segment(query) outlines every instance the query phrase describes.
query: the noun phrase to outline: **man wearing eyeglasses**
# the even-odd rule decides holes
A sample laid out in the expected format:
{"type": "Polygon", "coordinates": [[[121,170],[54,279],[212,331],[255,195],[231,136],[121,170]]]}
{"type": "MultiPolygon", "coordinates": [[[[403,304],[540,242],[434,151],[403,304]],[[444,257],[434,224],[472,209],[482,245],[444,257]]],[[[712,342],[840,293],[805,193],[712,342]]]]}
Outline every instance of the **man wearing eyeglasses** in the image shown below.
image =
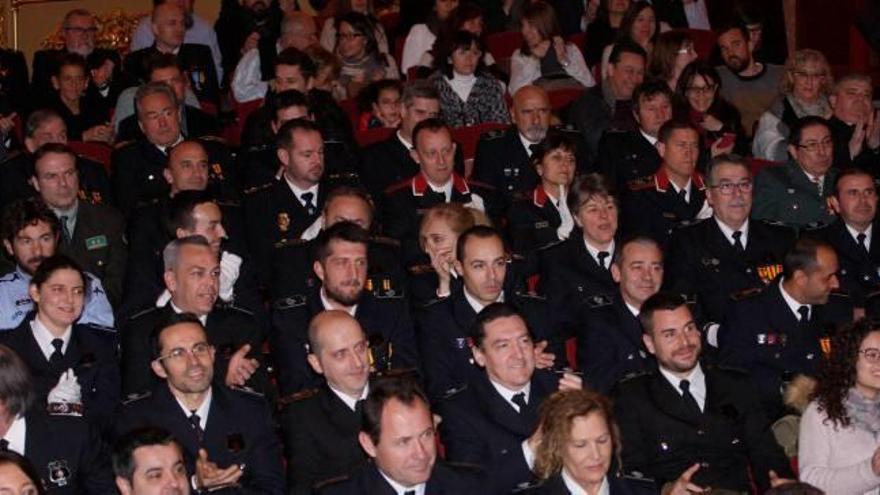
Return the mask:
{"type": "Polygon", "coordinates": [[[151,392],[124,403],[116,433],[121,435],[138,428],[150,426],[164,428],[173,434],[183,448],[187,472],[194,473],[190,480],[193,489],[200,493],[229,489],[233,492],[261,493],[277,495],[284,493],[284,484],[279,443],[273,429],[274,424],[268,404],[260,396],[212,384],[216,349],[211,344],[205,328],[197,314],[172,312],[159,320],[149,339],[150,369],[162,380],[151,392]]]}
{"type": "Polygon", "coordinates": [[[125,324],[124,335],[121,339],[123,387],[124,394],[130,396],[149,390],[156,383],[150,371],[149,337],[151,332],[161,320],[171,314],[187,312],[195,314],[206,329],[209,341],[219,352],[214,372],[226,385],[260,391],[264,389],[266,376],[255,356],[261,351],[262,333],[252,313],[231,304],[217,305],[220,288],[221,267],[218,253],[202,235],[193,235],[170,241],[163,251],[165,269],[163,275],[165,286],[171,296],[169,301],[161,307],[153,307],[132,316],[125,324]]]}
{"type": "Polygon", "coordinates": [[[809,116],[798,120],[792,127],[788,148],[790,159],[786,165],[781,167],[766,167],[759,172],[755,180],[755,198],[753,214],[755,218],[781,222],[796,229],[807,227],[813,228],[830,224],[834,219],[834,215],[827,207],[827,198],[832,195],[838,169],[833,166],[833,153],[834,143],[827,121],[821,117],[809,116]]]}
{"type": "MultiPolygon", "coordinates": [[[[701,315],[711,322],[722,321],[731,296],[745,290],[765,287],[779,273],[785,252],[794,240],[794,232],[782,226],[764,221],[750,219],[753,201],[753,182],[749,164],[739,156],[723,154],[713,159],[707,166],[706,175],[707,186],[706,193],[707,202],[713,209],[713,217],[677,230],[672,235],[667,265],[665,288],[674,292],[694,296],[700,309],[701,315]]],[[[715,344],[713,337],[714,333],[709,330],[710,343],[715,344]]]]}
{"type": "Polygon", "coordinates": [[[95,19],[90,11],[82,9],[75,9],[68,12],[65,16],[62,27],[62,33],[65,44],[64,48],[40,50],[34,53],[33,63],[32,84],[33,95],[39,101],[46,101],[54,94],[51,78],[52,74],[57,73],[58,65],[62,56],[69,53],[75,53],[87,58],[94,54],[98,54],[112,61],[115,69],[114,80],[119,78],[121,71],[121,60],[119,54],[115,51],[96,48],[96,42],[97,28],[95,19]]]}

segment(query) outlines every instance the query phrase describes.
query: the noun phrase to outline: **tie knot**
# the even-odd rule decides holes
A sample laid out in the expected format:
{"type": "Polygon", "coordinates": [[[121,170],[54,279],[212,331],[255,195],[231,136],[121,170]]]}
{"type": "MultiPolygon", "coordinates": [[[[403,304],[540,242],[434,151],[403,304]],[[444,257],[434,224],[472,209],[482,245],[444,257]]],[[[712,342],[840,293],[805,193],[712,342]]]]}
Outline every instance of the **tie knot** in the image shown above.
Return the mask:
{"type": "Polygon", "coordinates": [[[311,203],[314,196],[315,195],[311,192],[306,192],[301,195],[301,199],[306,203],[311,203]]]}
{"type": "Polygon", "coordinates": [[[601,266],[604,268],[606,267],[606,263],[605,261],[610,255],[610,253],[606,251],[599,251],[597,255],[598,260],[601,266]]]}
{"type": "Polygon", "coordinates": [[[56,351],[60,353],[62,350],[64,343],[63,339],[57,338],[56,338],[51,341],[51,344],[55,350],[56,351]]]}
{"type": "Polygon", "coordinates": [[[4,452],[9,450],[9,442],[5,439],[0,439],[0,451],[4,452]]]}
{"type": "Polygon", "coordinates": [[[681,380],[679,383],[679,387],[683,393],[688,393],[690,384],[689,380],[684,379],[686,380],[681,380]]]}
{"type": "Polygon", "coordinates": [[[66,223],[68,219],[68,216],[64,215],[61,215],[59,218],[60,222],[62,223],[66,223]]]}
{"type": "Polygon", "coordinates": [[[526,408],[527,404],[525,397],[525,392],[520,392],[513,395],[511,401],[519,407],[521,412],[526,408]]]}
{"type": "Polygon", "coordinates": [[[735,241],[739,241],[740,240],[742,236],[742,232],[738,230],[732,233],[732,237],[735,241]]]}
{"type": "Polygon", "coordinates": [[[686,201],[687,199],[687,189],[685,188],[683,188],[678,191],[678,195],[684,200],[686,201]]]}
{"type": "Polygon", "coordinates": [[[810,310],[809,306],[805,305],[801,305],[797,310],[800,316],[800,322],[804,322],[808,321],[809,317],[810,310]]]}
{"type": "Polygon", "coordinates": [[[866,235],[865,233],[858,233],[857,236],[857,240],[859,244],[864,244],[865,241],[867,236],[866,235]]]}

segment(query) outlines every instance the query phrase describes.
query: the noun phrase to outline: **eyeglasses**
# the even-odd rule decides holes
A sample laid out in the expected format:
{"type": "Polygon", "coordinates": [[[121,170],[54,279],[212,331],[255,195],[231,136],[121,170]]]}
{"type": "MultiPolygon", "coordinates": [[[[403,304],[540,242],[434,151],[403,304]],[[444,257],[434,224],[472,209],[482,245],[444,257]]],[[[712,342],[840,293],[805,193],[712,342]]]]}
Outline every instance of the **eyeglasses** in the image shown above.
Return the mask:
{"type": "Polygon", "coordinates": [[[827,149],[831,149],[834,143],[831,138],[827,138],[820,141],[813,141],[803,144],[796,145],[799,148],[804,149],[809,152],[813,153],[817,152],[820,148],[827,149]]]}
{"type": "Polygon", "coordinates": [[[823,80],[826,78],[826,73],[823,72],[819,73],[810,72],[802,71],[793,71],[794,75],[800,78],[810,79],[823,80]]]}
{"type": "Polygon", "coordinates": [[[704,94],[713,93],[717,89],[717,85],[713,85],[703,86],[687,86],[687,91],[693,92],[699,94],[704,94]]]}
{"type": "Polygon", "coordinates": [[[194,344],[190,350],[180,347],[173,349],[166,354],[157,358],[158,361],[166,360],[174,362],[179,362],[185,360],[189,354],[196,358],[201,358],[207,356],[212,348],[210,344],[206,342],[200,342],[195,344],[194,344]]]}
{"type": "Polygon", "coordinates": [[[880,349],[874,348],[867,348],[865,349],[860,349],[858,352],[863,355],[868,362],[872,364],[880,364],[880,349]]]}
{"type": "Polygon", "coordinates": [[[709,186],[710,189],[717,189],[724,195],[732,195],[736,189],[743,193],[751,192],[753,188],[753,182],[750,180],[745,180],[737,183],[731,182],[723,182],[719,184],[709,186]]]}
{"type": "Polygon", "coordinates": [[[338,33],[337,37],[342,40],[349,40],[364,36],[362,33],[338,33]]]}
{"type": "Polygon", "coordinates": [[[97,32],[97,27],[90,27],[86,28],[82,27],[65,27],[64,30],[70,32],[81,34],[87,33],[91,34],[97,32]]]}

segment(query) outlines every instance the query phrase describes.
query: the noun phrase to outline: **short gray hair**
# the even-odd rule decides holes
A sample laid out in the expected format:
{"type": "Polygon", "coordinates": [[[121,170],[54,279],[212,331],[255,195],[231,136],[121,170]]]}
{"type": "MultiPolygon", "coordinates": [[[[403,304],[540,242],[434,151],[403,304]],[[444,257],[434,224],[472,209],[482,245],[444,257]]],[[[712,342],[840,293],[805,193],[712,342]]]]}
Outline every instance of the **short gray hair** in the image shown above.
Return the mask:
{"type": "Polygon", "coordinates": [[[421,98],[435,100],[440,100],[439,94],[435,86],[426,80],[418,80],[406,85],[404,88],[401,100],[403,104],[407,108],[411,106],[416,98],[421,98]]]}
{"type": "Polygon", "coordinates": [[[139,86],[135,94],[135,109],[139,119],[140,117],[140,108],[142,100],[147,97],[156,94],[161,94],[166,96],[172,101],[172,106],[177,107],[179,103],[173,89],[165,83],[161,82],[149,82],[139,86]]]}
{"type": "Polygon", "coordinates": [[[200,235],[190,235],[170,241],[163,250],[163,259],[164,271],[171,271],[177,266],[180,252],[184,246],[202,246],[211,249],[211,245],[206,238],[200,235]]]}

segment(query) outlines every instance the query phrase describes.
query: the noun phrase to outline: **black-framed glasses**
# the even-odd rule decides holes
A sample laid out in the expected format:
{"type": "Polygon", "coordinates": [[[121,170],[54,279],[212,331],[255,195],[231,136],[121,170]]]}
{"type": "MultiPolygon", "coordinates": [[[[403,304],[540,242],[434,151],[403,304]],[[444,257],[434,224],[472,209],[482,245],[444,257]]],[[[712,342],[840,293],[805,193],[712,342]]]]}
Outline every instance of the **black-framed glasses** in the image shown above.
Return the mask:
{"type": "Polygon", "coordinates": [[[188,350],[182,347],[174,348],[164,355],[157,358],[158,361],[168,360],[169,361],[177,362],[185,360],[190,355],[199,358],[207,356],[213,347],[208,342],[200,342],[195,344],[188,350]]]}
{"type": "Polygon", "coordinates": [[[707,186],[711,189],[717,189],[724,195],[732,195],[736,189],[743,193],[751,192],[754,184],[750,179],[738,182],[723,182],[719,184],[707,186]]]}
{"type": "Polygon", "coordinates": [[[699,94],[705,94],[714,93],[718,86],[713,84],[714,85],[702,86],[696,86],[694,85],[686,87],[687,91],[699,94]]]}
{"type": "Polygon", "coordinates": [[[821,148],[825,149],[829,149],[833,148],[834,143],[831,138],[827,138],[820,141],[813,141],[802,144],[798,144],[797,147],[805,150],[811,153],[815,153],[817,151],[821,148]]]}

